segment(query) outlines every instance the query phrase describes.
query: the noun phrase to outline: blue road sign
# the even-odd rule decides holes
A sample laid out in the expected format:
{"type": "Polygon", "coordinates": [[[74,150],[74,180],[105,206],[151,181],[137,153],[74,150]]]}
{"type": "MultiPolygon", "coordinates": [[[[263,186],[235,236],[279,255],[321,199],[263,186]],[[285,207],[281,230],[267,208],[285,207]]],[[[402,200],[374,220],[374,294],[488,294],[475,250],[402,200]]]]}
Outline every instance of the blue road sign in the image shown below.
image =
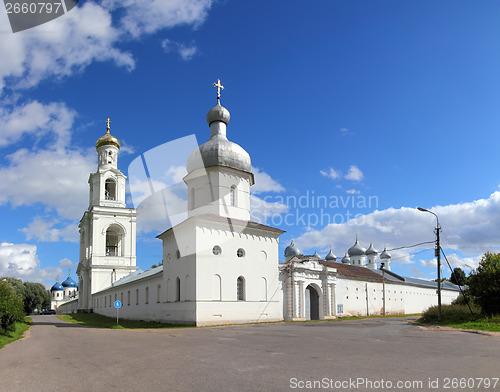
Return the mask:
{"type": "Polygon", "coordinates": [[[114,302],[114,307],[118,309],[118,307],[119,309],[122,305],[121,301],[118,300],[114,302]]]}

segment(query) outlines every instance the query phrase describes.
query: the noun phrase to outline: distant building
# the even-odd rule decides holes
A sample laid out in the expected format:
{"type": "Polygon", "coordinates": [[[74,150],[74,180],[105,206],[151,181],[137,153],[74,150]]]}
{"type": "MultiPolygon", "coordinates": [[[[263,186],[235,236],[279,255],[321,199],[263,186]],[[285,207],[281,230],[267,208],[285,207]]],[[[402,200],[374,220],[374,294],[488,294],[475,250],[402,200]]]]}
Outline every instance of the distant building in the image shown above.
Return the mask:
{"type": "Polygon", "coordinates": [[[78,286],[76,282],[68,274],[68,277],[62,284],[57,281],[50,289],[51,299],[51,309],[56,310],[61,305],[78,298],[78,286]]]}

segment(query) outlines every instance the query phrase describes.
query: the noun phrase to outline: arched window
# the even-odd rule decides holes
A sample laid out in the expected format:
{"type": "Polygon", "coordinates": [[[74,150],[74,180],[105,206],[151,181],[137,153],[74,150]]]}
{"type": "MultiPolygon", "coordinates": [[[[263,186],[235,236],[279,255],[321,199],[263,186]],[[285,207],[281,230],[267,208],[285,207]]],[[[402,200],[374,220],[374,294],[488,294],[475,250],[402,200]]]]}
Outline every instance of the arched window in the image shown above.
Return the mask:
{"type": "Polygon", "coordinates": [[[237,300],[240,301],[245,301],[245,282],[243,277],[241,275],[237,280],[237,300]]]}
{"type": "Polygon", "coordinates": [[[110,150],[108,153],[107,162],[108,164],[112,164],[113,162],[113,154],[110,150]]]}
{"type": "Polygon", "coordinates": [[[176,301],[180,301],[180,295],[181,291],[180,284],[180,279],[178,276],[176,279],[176,301]]]}
{"type": "Polygon", "coordinates": [[[109,178],[105,181],[105,200],[110,200],[115,201],[116,199],[116,183],[113,179],[109,178]]]}
{"type": "Polygon", "coordinates": [[[106,232],[106,256],[121,256],[122,250],[121,252],[122,244],[122,232],[120,228],[114,226],[108,228],[106,232]]]}
{"type": "Polygon", "coordinates": [[[233,185],[230,190],[230,206],[236,206],[236,187],[233,185]]]}

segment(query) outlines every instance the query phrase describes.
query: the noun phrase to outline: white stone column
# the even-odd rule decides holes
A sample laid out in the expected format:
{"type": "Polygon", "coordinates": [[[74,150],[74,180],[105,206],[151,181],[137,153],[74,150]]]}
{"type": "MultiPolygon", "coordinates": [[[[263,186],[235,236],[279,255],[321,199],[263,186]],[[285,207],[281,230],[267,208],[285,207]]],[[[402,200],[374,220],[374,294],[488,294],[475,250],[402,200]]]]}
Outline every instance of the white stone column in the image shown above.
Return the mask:
{"type": "Polygon", "coordinates": [[[292,279],[291,275],[287,277],[286,288],[286,297],[285,297],[287,302],[286,313],[284,316],[288,320],[293,318],[293,304],[294,300],[293,293],[293,286],[292,279]]]}
{"type": "Polygon", "coordinates": [[[304,312],[304,297],[303,286],[304,282],[303,281],[299,281],[298,284],[298,288],[297,288],[299,296],[298,306],[299,306],[297,314],[297,317],[302,318],[304,318],[305,317],[304,312]]]}
{"type": "Polygon", "coordinates": [[[331,302],[330,300],[331,306],[331,314],[332,316],[336,316],[337,314],[336,303],[336,299],[335,290],[336,286],[335,283],[330,283],[330,292],[331,302]]]}
{"type": "Polygon", "coordinates": [[[322,282],[323,288],[322,286],[323,296],[323,314],[325,318],[329,318],[331,315],[330,308],[331,310],[330,301],[330,288],[328,284],[328,278],[326,275],[322,282]]]}

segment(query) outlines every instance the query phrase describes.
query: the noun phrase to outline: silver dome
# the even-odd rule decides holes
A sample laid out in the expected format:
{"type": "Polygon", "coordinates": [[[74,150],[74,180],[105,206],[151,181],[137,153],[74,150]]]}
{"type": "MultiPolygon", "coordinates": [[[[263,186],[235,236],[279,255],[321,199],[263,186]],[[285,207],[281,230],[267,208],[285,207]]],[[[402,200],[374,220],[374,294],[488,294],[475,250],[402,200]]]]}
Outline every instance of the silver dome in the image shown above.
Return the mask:
{"type": "Polygon", "coordinates": [[[330,248],[330,251],[326,257],[325,258],[326,261],[336,261],[337,257],[333,254],[332,250],[330,248]]]}
{"type": "Polygon", "coordinates": [[[300,249],[295,245],[293,239],[292,239],[290,244],[285,250],[285,258],[291,257],[289,258],[291,258],[295,256],[300,255],[301,253],[300,249]]]}
{"type": "Polygon", "coordinates": [[[380,259],[390,259],[391,257],[390,253],[388,252],[387,251],[385,247],[384,250],[381,254],[380,257],[380,259]]]}
{"type": "Polygon", "coordinates": [[[348,251],[349,256],[361,256],[365,255],[366,250],[359,244],[357,240],[356,241],[355,243],[348,251]]]}
{"type": "Polygon", "coordinates": [[[229,121],[230,116],[228,110],[218,104],[207,113],[207,122],[210,124],[211,134],[210,140],[194,150],[188,157],[186,167],[188,172],[201,168],[216,166],[223,166],[251,173],[251,160],[249,154],[239,145],[228,140],[226,136],[226,126],[229,121]]]}
{"type": "Polygon", "coordinates": [[[344,257],[342,258],[341,262],[345,264],[350,264],[350,258],[347,252],[346,252],[344,257]]]}
{"type": "Polygon", "coordinates": [[[313,257],[317,259],[321,259],[321,257],[317,252],[316,250],[315,253],[314,252],[313,257]]]}
{"type": "Polygon", "coordinates": [[[225,123],[227,125],[230,119],[230,115],[229,111],[218,103],[217,105],[208,112],[206,117],[208,125],[210,126],[213,122],[217,121],[221,121],[225,123]]]}
{"type": "Polygon", "coordinates": [[[368,249],[366,250],[365,254],[368,255],[378,254],[378,251],[374,249],[373,245],[372,244],[371,242],[370,245],[368,249]]]}

